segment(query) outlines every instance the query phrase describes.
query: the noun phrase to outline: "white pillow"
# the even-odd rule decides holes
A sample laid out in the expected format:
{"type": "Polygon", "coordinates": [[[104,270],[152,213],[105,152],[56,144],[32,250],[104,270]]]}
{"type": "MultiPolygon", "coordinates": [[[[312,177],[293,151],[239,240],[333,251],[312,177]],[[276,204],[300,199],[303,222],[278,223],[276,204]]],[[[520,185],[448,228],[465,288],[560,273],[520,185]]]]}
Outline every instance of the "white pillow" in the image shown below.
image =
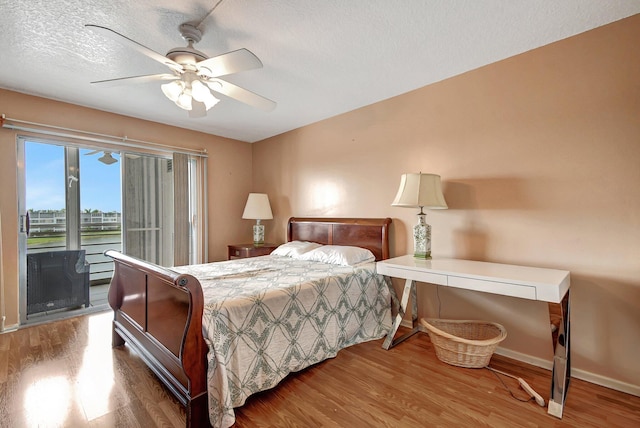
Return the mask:
{"type": "Polygon", "coordinates": [[[288,256],[288,257],[297,258],[301,255],[305,253],[321,246],[322,245],[314,242],[300,241],[292,241],[281,245],[271,252],[271,255],[288,256]]]}
{"type": "Polygon", "coordinates": [[[352,246],[325,245],[307,252],[303,254],[298,258],[302,260],[314,261],[347,266],[353,266],[362,263],[375,261],[375,257],[370,250],[358,247],[352,246]]]}

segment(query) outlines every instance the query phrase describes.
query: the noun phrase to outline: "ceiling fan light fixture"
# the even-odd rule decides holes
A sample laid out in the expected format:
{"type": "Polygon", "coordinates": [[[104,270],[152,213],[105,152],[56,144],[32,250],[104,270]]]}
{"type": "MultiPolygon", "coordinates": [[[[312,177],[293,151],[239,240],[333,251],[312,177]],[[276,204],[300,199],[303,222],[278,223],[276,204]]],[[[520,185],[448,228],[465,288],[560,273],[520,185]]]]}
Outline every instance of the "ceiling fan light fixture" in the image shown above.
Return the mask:
{"type": "Polygon", "coordinates": [[[207,94],[202,102],[204,102],[207,111],[218,103],[220,100],[213,96],[211,92],[207,91],[207,94]]]}
{"type": "Polygon", "coordinates": [[[192,91],[192,96],[196,101],[204,103],[207,111],[219,102],[220,100],[213,96],[211,92],[208,87],[199,80],[195,80],[191,83],[192,91]]]}
{"type": "Polygon", "coordinates": [[[177,106],[187,111],[192,110],[192,98],[191,94],[189,90],[185,89],[179,96],[177,100],[175,102],[177,106]]]}
{"type": "Polygon", "coordinates": [[[184,88],[182,82],[176,80],[169,83],[163,84],[161,86],[162,91],[166,97],[172,101],[177,103],[179,97],[182,93],[184,88]]]}
{"type": "Polygon", "coordinates": [[[209,91],[207,87],[199,80],[194,80],[191,84],[193,97],[196,101],[203,102],[206,96],[209,91]]]}
{"type": "Polygon", "coordinates": [[[99,161],[107,165],[110,165],[117,162],[117,159],[113,158],[111,152],[104,152],[104,154],[102,157],[98,158],[99,161]]]}

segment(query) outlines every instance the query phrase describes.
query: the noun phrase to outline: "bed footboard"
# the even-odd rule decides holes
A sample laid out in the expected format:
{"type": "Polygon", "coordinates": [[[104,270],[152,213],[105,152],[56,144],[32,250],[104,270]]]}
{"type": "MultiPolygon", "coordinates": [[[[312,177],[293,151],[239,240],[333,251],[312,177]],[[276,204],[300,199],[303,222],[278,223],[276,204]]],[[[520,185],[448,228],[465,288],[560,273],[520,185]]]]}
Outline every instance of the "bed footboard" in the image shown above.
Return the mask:
{"type": "Polygon", "coordinates": [[[127,344],[136,351],[149,367],[182,404],[186,410],[187,427],[209,426],[206,380],[207,366],[207,347],[202,335],[203,294],[199,281],[191,275],[179,274],[168,269],[123,254],[113,250],[106,250],[105,255],[114,259],[114,273],[109,290],[108,301],[114,312],[112,344],[115,347],[127,344]]]}

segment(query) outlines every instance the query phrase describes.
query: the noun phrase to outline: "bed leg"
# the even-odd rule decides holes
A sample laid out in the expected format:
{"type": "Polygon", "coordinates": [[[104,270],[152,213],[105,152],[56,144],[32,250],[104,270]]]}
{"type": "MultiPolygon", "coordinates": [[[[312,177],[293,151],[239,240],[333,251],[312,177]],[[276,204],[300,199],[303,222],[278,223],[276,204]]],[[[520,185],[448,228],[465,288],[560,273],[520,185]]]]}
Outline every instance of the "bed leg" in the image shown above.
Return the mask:
{"type": "Polygon", "coordinates": [[[208,397],[206,393],[204,393],[188,402],[186,408],[186,427],[190,428],[211,427],[209,419],[208,406],[208,397]]]}
{"type": "Polygon", "coordinates": [[[125,340],[117,333],[115,323],[115,321],[112,326],[112,346],[113,348],[117,347],[122,346],[125,344],[125,340]]]}

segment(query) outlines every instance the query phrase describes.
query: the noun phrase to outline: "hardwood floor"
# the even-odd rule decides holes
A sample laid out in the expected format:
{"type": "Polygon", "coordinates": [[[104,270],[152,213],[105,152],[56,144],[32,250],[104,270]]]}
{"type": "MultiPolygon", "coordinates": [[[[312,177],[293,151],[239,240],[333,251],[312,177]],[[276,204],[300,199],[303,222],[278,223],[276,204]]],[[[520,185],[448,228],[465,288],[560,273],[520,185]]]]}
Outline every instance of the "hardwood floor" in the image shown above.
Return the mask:
{"type": "Polygon", "coordinates": [[[90,305],[87,307],[81,306],[83,307],[68,309],[58,309],[50,311],[46,311],[30,314],[28,317],[27,325],[33,325],[55,321],[65,318],[69,318],[77,316],[109,310],[108,302],[107,300],[108,296],[109,283],[104,284],[92,285],[89,290],[90,294],[90,305]]]}
{"type": "MultiPolygon", "coordinates": [[[[461,369],[437,361],[427,335],[421,334],[388,351],[382,350],[380,340],[354,346],[341,351],[337,357],[290,376],[274,389],[252,396],[245,405],[236,410],[236,428],[259,427],[454,427],[460,426],[517,427],[640,427],[640,398],[572,379],[563,419],[555,419],[533,401],[521,402],[511,397],[494,373],[484,369],[461,369]]],[[[110,349],[112,313],[104,312],[30,327],[0,335],[0,427],[184,427],[184,410],[130,348],[110,349]]],[[[547,400],[550,386],[550,372],[498,356],[494,356],[491,365],[498,369],[522,377],[547,400]]],[[[512,378],[502,378],[518,398],[528,398],[512,378]]]]}

